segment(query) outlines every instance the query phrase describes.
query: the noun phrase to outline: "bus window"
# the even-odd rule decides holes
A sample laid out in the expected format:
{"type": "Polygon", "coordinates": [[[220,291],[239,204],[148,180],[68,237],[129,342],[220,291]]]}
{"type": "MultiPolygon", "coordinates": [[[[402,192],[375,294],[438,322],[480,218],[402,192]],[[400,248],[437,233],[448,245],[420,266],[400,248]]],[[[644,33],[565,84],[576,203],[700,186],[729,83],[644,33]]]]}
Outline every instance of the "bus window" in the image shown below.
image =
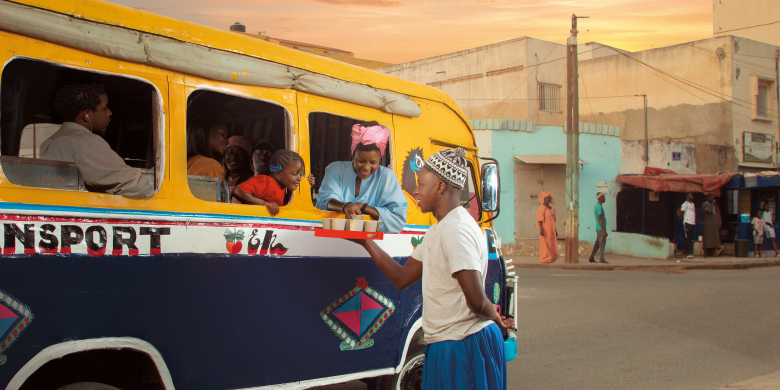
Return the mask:
{"type": "Polygon", "coordinates": [[[288,119],[291,114],[283,107],[274,103],[206,90],[196,90],[188,96],[187,115],[187,151],[188,181],[191,192],[196,198],[209,201],[240,203],[230,197],[230,189],[258,174],[269,174],[268,158],[276,150],[287,148],[291,138],[291,123],[288,119]],[[220,139],[230,140],[230,146],[220,148],[211,142],[212,132],[223,133],[220,139]]]}
{"type": "Polygon", "coordinates": [[[467,180],[464,188],[461,192],[461,204],[477,222],[481,219],[481,211],[478,193],[474,184],[475,182],[475,171],[471,162],[472,161],[467,161],[470,174],[467,176],[467,180]]]}
{"type": "Polygon", "coordinates": [[[155,172],[159,167],[156,149],[163,147],[161,134],[159,94],[153,86],[145,82],[120,76],[92,72],[88,70],[64,67],[43,61],[22,58],[13,60],[6,65],[0,78],[0,150],[2,170],[11,183],[23,186],[69,190],[86,191],[80,173],[73,162],[46,160],[41,158],[41,144],[57,131],[65,119],[59,117],[54,106],[55,94],[63,85],[102,83],[109,98],[108,107],[112,112],[111,121],[104,133],[98,133],[123,160],[128,166],[142,169],[142,174],[159,188],[160,179],[155,179],[155,172]]]}
{"type": "MultiPolygon", "coordinates": [[[[317,180],[313,189],[317,193],[324,176],[326,167],[330,164],[337,161],[351,161],[351,133],[353,125],[366,123],[369,121],[320,112],[310,112],[309,118],[310,156],[311,172],[317,180]]],[[[381,165],[391,168],[392,156],[392,147],[390,141],[387,142],[386,152],[380,161],[381,165]]]]}

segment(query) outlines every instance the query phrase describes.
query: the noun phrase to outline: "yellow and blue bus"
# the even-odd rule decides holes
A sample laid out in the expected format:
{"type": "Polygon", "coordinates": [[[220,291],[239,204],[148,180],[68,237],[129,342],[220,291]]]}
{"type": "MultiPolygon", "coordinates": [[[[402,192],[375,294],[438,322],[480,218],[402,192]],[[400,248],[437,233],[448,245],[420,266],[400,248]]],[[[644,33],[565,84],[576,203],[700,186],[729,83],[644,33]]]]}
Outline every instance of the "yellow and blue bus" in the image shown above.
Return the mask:
{"type": "Polygon", "coordinates": [[[406,228],[398,234],[386,234],[379,245],[403,263],[434,221],[431,215],[422,213],[415,203],[416,174],[425,158],[444,147],[466,148],[471,171],[462,204],[483,228],[490,255],[486,294],[510,317],[516,314],[516,277],[495,243],[491,220],[498,212],[498,167],[495,161],[479,158],[472,129],[463,113],[447,95],[433,88],[248,37],[95,0],[0,0],[0,214],[4,231],[0,271],[0,385],[10,389],[54,389],[74,384],[97,383],[122,389],[183,389],[302,388],[368,378],[382,388],[407,389],[415,387],[422,365],[420,284],[398,292],[359,247],[344,240],[314,236],[323,219],[340,215],[315,209],[311,194],[317,189],[304,180],[288,205],[272,218],[264,207],[231,203],[225,180],[186,174],[186,117],[208,111],[218,114],[228,126],[228,134],[296,151],[305,161],[305,170],[321,180],[328,163],[349,159],[350,126],[359,121],[376,121],[392,130],[384,164],[395,172],[409,203],[406,228]],[[62,123],[53,108],[54,93],[65,82],[90,79],[104,83],[114,115],[104,138],[129,166],[141,168],[156,190],[152,198],[136,199],[89,191],[74,163],[40,159],[40,146],[62,123]],[[333,315],[333,309],[358,294],[377,308],[355,328],[333,315]]]}

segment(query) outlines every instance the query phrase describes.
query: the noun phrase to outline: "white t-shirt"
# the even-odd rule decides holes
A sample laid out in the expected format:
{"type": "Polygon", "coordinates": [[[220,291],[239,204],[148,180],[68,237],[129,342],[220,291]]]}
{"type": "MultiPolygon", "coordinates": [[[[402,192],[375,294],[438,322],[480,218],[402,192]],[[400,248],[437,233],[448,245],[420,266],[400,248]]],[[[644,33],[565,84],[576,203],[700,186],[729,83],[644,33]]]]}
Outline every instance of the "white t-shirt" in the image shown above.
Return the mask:
{"type": "Polygon", "coordinates": [[[753,234],[755,235],[760,235],[762,234],[764,230],[765,222],[764,220],[756,217],[755,216],[751,222],[753,226],[754,231],[753,234]],[[756,234],[755,233],[756,231],[760,232],[756,234]]]}
{"type": "Polygon", "coordinates": [[[686,201],[681,207],[681,209],[684,213],[684,223],[695,225],[695,206],[692,202],[686,201]]]}
{"type": "Polygon", "coordinates": [[[423,312],[422,317],[422,327],[425,334],[425,343],[432,343],[448,340],[461,340],[489,325],[493,321],[480,318],[468,308],[464,293],[453,274],[463,270],[478,270],[484,286],[488,265],[487,243],[481,229],[467,211],[461,206],[450,211],[441,221],[430,227],[421,243],[410,256],[423,263],[422,278],[423,312]]]}
{"type": "Polygon", "coordinates": [[[773,225],[772,212],[770,211],[764,211],[762,216],[767,225],[767,227],[771,227],[772,223],[773,225]]]}

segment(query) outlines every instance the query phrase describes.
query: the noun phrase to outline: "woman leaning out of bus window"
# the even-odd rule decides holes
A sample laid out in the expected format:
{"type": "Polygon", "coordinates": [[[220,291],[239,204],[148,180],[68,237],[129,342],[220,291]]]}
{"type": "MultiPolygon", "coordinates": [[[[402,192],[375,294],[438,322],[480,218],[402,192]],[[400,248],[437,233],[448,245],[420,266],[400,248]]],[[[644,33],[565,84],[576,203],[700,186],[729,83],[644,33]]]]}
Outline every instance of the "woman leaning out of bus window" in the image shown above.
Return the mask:
{"type": "Polygon", "coordinates": [[[220,162],[224,153],[228,143],[227,136],[227,126],[217,118],[203,117],[198,117],[188,122],[186,134],[187,140],[187,174],[218,177],[224,177],[224,169],[220,162]]]}
{"type": "Polygon", "coordinates": [[[398,233],[405,227],[408,204],[397,179],[392,170],[380,165],[380,161],[385,152],[390,133],[389,129],[373,121],[365,125],[357,124],[352,127],[352,161],[333,162],[327,167],[317,198],[317,207],[323,210],[343,212],[347,218],[360,215],[369,215],[372,219],[380,221],[380,230],[387,233],[398,233]]]}
{"type": "MultiPolygon", "coordinates": [[[[252,150],[252,143],[243,136],[233,136],[228,139],[228,145],[225,151],[223,161],[224,177],[228,184],[229,188],[233,188],[242,183],[248,180],[255,175],[250,162],[250,154],[252,150]]],[[[234,196],[231,203],[240,203],[234,196]]]]}
{"type": "Polygon", "coordinates": [[[304,163],[302,158],[296,153],[290,150],[282,149],[274,153],[270,160],[270,176],[258,175],[236,186],[232,191],[233,196],[243,203],[265,206],[272,217],[279,213],[279,207],[289,203],[295,190],[297,189],[304,174],[304,163]]]}

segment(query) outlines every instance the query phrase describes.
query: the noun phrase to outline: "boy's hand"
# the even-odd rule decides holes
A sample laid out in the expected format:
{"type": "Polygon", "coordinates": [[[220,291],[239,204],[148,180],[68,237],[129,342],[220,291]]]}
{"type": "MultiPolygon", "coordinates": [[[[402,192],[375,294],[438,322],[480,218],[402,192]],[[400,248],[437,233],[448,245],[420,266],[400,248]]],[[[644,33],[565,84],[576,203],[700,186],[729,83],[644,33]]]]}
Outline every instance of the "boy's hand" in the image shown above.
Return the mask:
{"type": "Polygon", "coordinates": [[[270,215],[273,216],[277,215],[279,212],[279,206],[272,202],[266,202],[264,206],[266,207],[270,215]]]}
{"type": "Polygon", "coordinates": [[[515,319],[508,319],[504,316],[500,316],[501,311],[499,305],[494,305],[495,308],[498,315],[498,318],[493,320],[499,327],[503,329],[514,328],[515,323],[515,319]]]}

